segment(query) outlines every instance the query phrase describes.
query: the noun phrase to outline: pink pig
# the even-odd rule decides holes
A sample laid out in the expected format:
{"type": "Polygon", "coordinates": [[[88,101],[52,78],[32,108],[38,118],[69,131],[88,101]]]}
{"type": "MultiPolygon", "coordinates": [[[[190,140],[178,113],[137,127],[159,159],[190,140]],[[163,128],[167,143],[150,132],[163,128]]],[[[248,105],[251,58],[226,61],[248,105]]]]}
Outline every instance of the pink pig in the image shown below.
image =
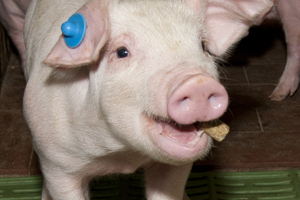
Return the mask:
{"type": "Polygon", "coordinates": [[[275,6],[272,10],[267,17],[275,17],[279,18],[282,22],[285,33],[287,46],[287,60],[286,64],[285,69],[281,77],[277,86],[271,95],[269,96],[271,100],[278,101],[283,100],[286,96],[294,94],[298,87],[299,82],[300,68],[300,7],[300,0],[287,0],[289,1],[281,0],[275,0],[275,6]]]}
{"type": "MultiPolygon", "coordinates": [[[[88,182],[95,177],[116,173],[131,173],[140,167],[145,168],[146,192],[147,199],[172,200],[189,199],[183,190],[193,162],[204,157],[211,147],[212,140],[208,135],[198,128],[200,123],[215,120],[224,113],[228,104],[228,97],[224,87],[218,82],[218,72],[213,57],[207,51],[217,55],[223,55],[231,45],[246,35],[249,27],[260,23],[273,6],[273,2],[269,0],[225,0],[146,0],[142,1],[136,0],[33,0],[26,14],[24,33],[26,48],[26,65],[24,69],[27,79],[27,84],[24,99],[24,113],[32,134],[34,147],[39,156],[44,178],[42,200],[89,200],[88,182]],[[74,13],[81,13],[86,21],[86,32],[81,44],[75,48],[68,48],[61,33],[60,26],[74,13]]],[[[22,21],[12,29],[21,30],[22,21]]],[[[9,19],[4,17],[3,23],[8,26],[9,19]]],[[[25,14],[26,4],[20,12],[25,14]]],[[[17,43],[20,35],[12,39],[17,43]]],[[[15,1],[11,1],[15,5],[20,5],[15,1]]],[[[1,1],[3,6],[8,2],[1,1]]],[[[4,11],[10,10],[1,6],[4,11]]]]}
{"type": "MultiPolygon", "coordinates": [[[[279,101],[283,100],[286,96],[294,94],[298,87],[299,82],[300,64],[300,17],[300,0],[272,0],[275,4],[272,10],[264,16],[260,15],[265,18],[279,18],[282,22],[285,33],[287,45],[287,61],[284,72],[281,77],[277,86],[269,97],[272,101],[279,101]]],[[[218,45],[215,43],[220,42],[219,37],[224,39],[220,41],[227,44],[221,47],[226,48],[228,47],[227,35],[241,35],[238,30],[235,34],[236,29],[230,29],[230,23],[236,20],[229,20],[221,15],[216,15],[212,18],[209,17],[209,9],[208,12],[208,19],[206,23],[213,29],[215,27],[221,33],[226,35],[213,35],[218,38],[211,38],[212,43],[207,46],[210,52],[218,56],[222,56],[224,48],[220,50],[212,47],[218,45]],[[221,28],[223,32],[220,31],[221,28]]],[[[234,10],[234,6],[230,5],[231,3],[234,4],[246,5],[249,1],[242,1],[234,0],[230,1],[214,0],[210,0],[209,2],[221,2],[225,5],[217,9],[213,8],[211,12],[227,13],[230,9],[232,17],[244,17],[243,15],[248,12],[252,12],[251,2],[247,8],[245,5],[244,9],[234,10]],[[232,14],[236,11],[236,15],[232,14]]],[[[262,21],[260,18],[256,23],[258,26],[262,21]]],[[[235,37],[229,41],[230,43],[237,38],[235,37]]],[[[248,32],[245,32],[244,36],[248,34],[248,32]]]]}
{"type": "Polygon", "coordinates": [[[25,69],[25,48],[23,36],[23,29],[25,14],[28,7],[31,1],[32,0],[1,0],[0,3],[0,20],[1,24],[5,27],[9,35],[13,41],[20,54],[20,55],[22,62],[22,68],[25,69]]]}
{"type": "Polygon", "coordinates": [[[28,78],[24,99],[24,110],[26,119],[32,132],[34,147],[39,156],[44,178],[44,185],[42,195],[42,200],[89,200],[88,183],[94,177],[117,173],[131,173],[140,167],[145,168],[146,192],[147,199],[171,200],[189,199],[183,190],[193,162],[204,157],[210,148],[213,139],[198,128],[198,124],[216,119],[224,113],[228,104],[228,97],[225,89],[218,81],[218,72],[213,57],[201,47],[205,46],[212,53],[221,55],[235,42],[245,34],[250,26],[260,22],[273,5],[269,0],[258,1],[218,1],[188,0],[182,1],[140,0],[71,0],[67,1],[55,0],[33,0],[27,12],[24,32],[27,57],[26,70],[28,78]],[[86,32],[82,43],[76,48],[67,47],[59,27],[74,13],[81,13],[86,21],[86,32]],[[215,27],[217,19],[222,23],[215,27]]]}

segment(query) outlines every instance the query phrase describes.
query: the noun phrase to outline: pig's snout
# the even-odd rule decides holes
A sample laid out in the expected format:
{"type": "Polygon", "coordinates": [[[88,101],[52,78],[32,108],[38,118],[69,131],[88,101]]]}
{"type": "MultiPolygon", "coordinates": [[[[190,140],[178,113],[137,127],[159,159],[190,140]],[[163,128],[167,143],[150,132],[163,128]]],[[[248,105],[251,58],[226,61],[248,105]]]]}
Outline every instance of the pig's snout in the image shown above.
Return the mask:
{"type": "Polygon", "coordinates": [[[198,74],[190,77],[186,79],[174,89],[169,98],[167,108],[169,116],[175,121],[180,124],[191,124],[197,121],[207,121],[219,118],[223,114],[227,108],[228,104],[228,96],[226,91],[224,87],[217,81],[213,78],[202,74],[198,74]]]}

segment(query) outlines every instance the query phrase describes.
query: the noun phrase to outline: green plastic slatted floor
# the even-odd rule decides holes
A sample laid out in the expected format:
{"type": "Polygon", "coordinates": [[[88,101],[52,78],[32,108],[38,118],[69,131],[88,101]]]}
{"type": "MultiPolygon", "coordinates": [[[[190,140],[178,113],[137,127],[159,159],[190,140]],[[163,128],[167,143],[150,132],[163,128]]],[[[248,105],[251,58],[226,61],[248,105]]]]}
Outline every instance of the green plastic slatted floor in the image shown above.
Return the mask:
{"type": "MultiPolygon", "coordinates": [[[[286,171],[264,172],[246,172],[224,173],[206,172],[208,173],[191,173],[186,187],[186,191],[191,200],[289,200],[300,199],[300,170],[288,170],[286,171]]],[[[121,200],[119,199],[137,200],[145,199],[143,195],[144,193],[143,178],[143,174],[133,174],[131,175],[123,175],[112,177],[105,177],[91,183],[91,199],[94,200],[121,200]]],[[[21,178],[0,178],[0,200],[37,200],[41,199],[42,177],[23,177],[21,178]]]]}

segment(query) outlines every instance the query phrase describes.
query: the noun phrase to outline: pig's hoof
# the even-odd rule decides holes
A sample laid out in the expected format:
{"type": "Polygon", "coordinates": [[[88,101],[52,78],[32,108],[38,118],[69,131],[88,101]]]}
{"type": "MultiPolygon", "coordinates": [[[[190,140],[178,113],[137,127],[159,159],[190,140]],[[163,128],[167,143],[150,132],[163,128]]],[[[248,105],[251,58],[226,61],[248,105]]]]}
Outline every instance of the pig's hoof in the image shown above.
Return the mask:
{"type": "Polygon", "coordinates": [[[282,86],[284,85],[280,84],[274,89],[274,90],[270,96],[269,95],[270,100],[275,101],[281,101],[285,99],[290,93],[291,96],[294,92],[293,90],[293,92],[282,86]]]}
{"type": "Polygon", "coordinates": [[[282,95],[278,94],[274,93],[276,94],[272,93],[273,94],[269,95],[270,100],[275,101],[281,101],[285,99],[287,95],[282,95]]]}
{"type": "Polygon", "coordinates": [[[297,90],[298,84],[296,84],[296,87],[287,87],[287,86],[283,84],[279,84],[274,90],[272,94],[269,96],[270,100],[275,101],[281,101],[285,99],[288,95],[292,96],[295,92],[297,90]]]}
{"type": "Polygon", "coordinates": [[[292,96],[296,91],[298,87],[299,81],[299,77],[297,76],[284,76],[284,75],[280,78],[280,82],[269,97],[272,101],[281,101],[285,99],[288,95],[292,96]],[[287,78],[284,77],[289,77],[287,78]]]}

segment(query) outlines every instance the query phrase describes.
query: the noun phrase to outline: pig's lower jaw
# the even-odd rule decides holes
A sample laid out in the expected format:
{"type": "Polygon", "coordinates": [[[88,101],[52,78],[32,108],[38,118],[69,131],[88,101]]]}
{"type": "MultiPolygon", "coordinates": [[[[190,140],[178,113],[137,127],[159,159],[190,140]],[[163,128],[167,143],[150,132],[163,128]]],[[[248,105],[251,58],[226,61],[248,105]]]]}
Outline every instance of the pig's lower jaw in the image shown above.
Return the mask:
{"type": "Polygon", "coordinates": [[[150,136],[154,144],[171,158],[183,162],[188,161],[192,161],[203,158],[206,155],[210,148],[212,141],[209,136],[201,130],[198,130],[196,124],[180,125],[175,122],[171,120],[164,120],[152,117],[148,119],[150,131],[149,130],[150,136]]]}

